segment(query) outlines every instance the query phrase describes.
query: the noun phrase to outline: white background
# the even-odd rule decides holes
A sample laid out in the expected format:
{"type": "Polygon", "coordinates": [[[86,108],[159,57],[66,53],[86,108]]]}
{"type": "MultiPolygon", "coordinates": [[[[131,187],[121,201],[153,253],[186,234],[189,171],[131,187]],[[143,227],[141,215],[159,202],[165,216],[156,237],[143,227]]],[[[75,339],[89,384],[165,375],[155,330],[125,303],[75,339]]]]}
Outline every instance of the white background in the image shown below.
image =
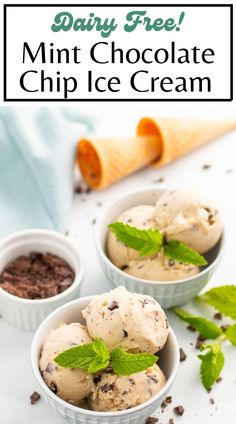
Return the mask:
{"type": "MultiPolygon", "coordinates": [[[[195,186],[212,194],[218,202],[224,214],[226,233],[226,242],[223,260],[208,287],[224,284],[236,284],[235,259],[235,251],[236,229],[235,225],[236,207],[235,193],[236,181],[236,133],[232,132],[220,140],[213,143],[167,167],[160,170],[147,169],[136,174],[100,193],[91,193],[86,196],[76,196],[69,226],[70,235],[75,238],[83,256],[86,267],[86,277],[82,290],[82,295],[101,293],[110,288],[99,265],[93,242],[93,229],[92,220],[101,214],[105,206],[123,193],[152,184],[158,177],[164,177],[166,186],[195,186]],[[212,165],[211,169],[203,171],[202,166],[207,163],[212,165]],[[97,202],[103,202],[103,207],[97,207],[97,202]],[[225,172],[232,169],[231,173],[225,172]]],[[[229,345],[225,346],[226,363],[222,375],[224,380],[215,386],[211,394],[206,393],[199,381],[199,361],[196,357],[197,351],[189,344],[195,342],[195,335],[185,330],[185,325],[168,313],[171,324],[175,331],[180,345],[188,354],[187,360],[181,364],[178,375],[171,391],[173,402],[163,413],[159,410],[158,415],[161,424],[168,424],[169,418],[173,416],[172,407],[182,403],[186,410],[182,417],[174,417],[176,424],[231,424],[236,422],[236,406],[235,402],[236,386],[236,350],[229,345]],[[211,397],[216,401],[212,406],[209,401],[211,397]]],[[[31,372],[29,352],[33,334],[22,332],[8,326],[4,321],[0,319],[0,424],[61,424],[66,423],[41,399],[36,405],[31,406],[28,399],[30,394],[37,389],[31,372]]],[[[120,103],[74,104],[77,108],[92,114],[97,125],[98,133],[104,135],[133,134],[138,120],[141,116],[174,116],[209,117],[217,119],[226,118],[236,118],[236,101],[223,103],[216,102],[180,103],[120,103]]],[[[200,313],[192,303],[188,309],[200,313]]],[[[221,0],[208,0],[208,3],[222,3],[221,0]]],[[[12,102],[3,106],[13,106],[12,102]]],[[[213,311],[208,311],[210,318],[213,311]]],[[[156,1],[149,0],[150,5],[156,1]]],[[[158,188],[163,186],[156,183],[158,188]]],[[[93,0],[94,4],[100,0],[93,0]]],[[[172,0],[173,4],[179,0],[172,0]]],[[[21,0],[15,0],[19,4],[21,0]]]]}
{"type": "MultiPolygon", "coordinates": [[[[230,97],[229,63],[230,53],[229,8],[195,7],[166,7],[142,8],[133,6],[126,8],[122,7],[112,8],[105,7],[73,8],[66,7],[58,8],[7,8],[7,99],[64,98],[62,85],[61,92],[57,92],[56,83],[56,72],[60,71],[61,82],[63,86],[63,77],[68,78],[72,76],[77,80],[78,88],[67,96],[71,99],[89,98],[94,99],[124,99],[128,98],[139,99],[180,99],[193,98],[224,99],[230,97]],[[202,50],[209,48],[215,50],[214,63],[210,64],[192,64],[190,58],[190,64],[171,64],[171,60],[164,64],[155,63],[147,65],[140,60],[137,64],[118,64],[96,64],[90,58],[90,47],[99,41],[108,42],[109,46],[101,46],[96,49],[97,56],[103,60],[110,60],[110,42],[115,41],[116,48],[122,48],[124,52],[132,47],[141,50],[152,47],[153,51],[159,48],[170,50],[171,41],[175,41],[176,49],[181,48],[189,49],[191,58],[191,48],[196,46],[202,50]],[[50,30],[57,12],[69,11],[75,17],[88,17],[89,13],[93,12],[102,19],[115,17],[119,27],[107,38],[101,37],[100,33],[94,30],[90,32],[61,31],[55,33],[50,30]],[[174,31],[146,32],[141,24],[134,32],[126,33],[123,28],[126,19],[126,14],[133,10],[145,10],[152,21],[156,18],[161,17],[165,19],[173,17],[177,22],[181,12],[186,12],[179,32],[174,31]],[[55,48],[72,48],[77,45],[81,50],[80,54],[81,64],[73,64],[72,55],[70,64],[49,63],[49,50],[51,41],[55,48]],[[100,93],[95,91],[88,93],[88,70],[92,70],[93,79],[103,76],[109,78],[118,76],[121,82],[119,92],[111,93],[107,88],[107,83],[102,82],[102,88],[106,88],[106,92],[100,93]],[[39,56],[33,64],[26,54],[26,60],[23,64],[23,42],[27,41],[34,55],[41,42],[45,42],[46,48],[47,64],[42,64],[39,56]],[[196,87],[194,93],[190,93],[189,77],[209,77],[211,81],[211,92],[208,92],[204,81],[202,94],[196,87]],[[168,89],[173,88],[169,93],[162,91],[158,82],[155,91],[151,93],[151,77],[170,77],[174,81],[173,85],[164,86],[168,89]],[[45,76],[52,77],[54,82],[54,92],[50,93],[48,83],[43,93],[40,89],[40,72],[43,68],[45,76]],[[25,85],[30,90],[39,90],[37,93],[28,93],[21,88],[19,81],[22,74],[29,70],[37,70],[38,74],[29,74],[25,79],[25,85]],[[149,74],[141,74],[135,79],[138,89],[150,91],[143,93],[139,93],[131,88],[130,79],[133,73],[145,69],[149,74]],[[186,77],[188,92],[175,92],[174,87],[181,83],[176,77],[186,77]]],[[[148,60],[154,55],[147,54],[148,60]]]]}

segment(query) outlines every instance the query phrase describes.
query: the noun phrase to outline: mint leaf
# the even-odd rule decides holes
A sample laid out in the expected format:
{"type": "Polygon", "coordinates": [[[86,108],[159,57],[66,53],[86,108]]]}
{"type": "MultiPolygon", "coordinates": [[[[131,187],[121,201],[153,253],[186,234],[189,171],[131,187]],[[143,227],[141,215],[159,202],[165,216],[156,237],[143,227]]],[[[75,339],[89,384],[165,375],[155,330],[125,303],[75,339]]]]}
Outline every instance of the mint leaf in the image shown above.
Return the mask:
{"type": "Polygon", "coordinates": [[[225,285],[227,286],[216,287],[211,289],[202,295],[198,296],[198,299],[210,305],[220,312],[224,315],[236,320],[236,286],[232,285],[225,285]]]}
{"type": "Polygon", "coordinates": [[[191,264],[199,266],[207,265],[207,263],[206,259],[197,252],[192,249],[183,243],[177,240],[169,240],[164,246],[164,255],[169,258],[185,264],[191,264]]]}
{"type": "Polygon", "coordinates": [[[234,346],[236,346],[236,324],[234,324],[230,326],[226,329],[225,334],[227,338],[232,344],[234,346]]]}
{"type": "Polygon", "coordinates": [[[109,365],[110,361],[110,354],[108,349],[101,339],[96,338],[92,343],[86,344],[79,346],[74,347],[63,352],[58,355],[54,360],[59,366],[66,368],[76,368],[83,369],[90,373],[95,373],[105,368],[109,365]]]}
{"type": "Polygon", "coordinates": [[[158,361],[158,357],[154,355],[146,353],[138,353],[136,354],[128,353],[123,350],[119,348],[114,348],[111,353],[111,366],[114,372],[118,375],[129,375],[145,370],[153,365],[158,361]]]}
{"type": "Polygon", "coordinates": [[[216,343],[210,344],[205,344],[201,346],[200,350],[206,353],[202,354],[197,355],[201,361],[200,374],[203,385],[207,390],[211,388],[220,374],[223,368],[224,364],[224,356],[222,350],[221,345],[216,343]]]}
{"type": "Polygon", "coordinates": [[[93,349],[92,344],[93,343],[88,343],[90,344],[86,344],[79,346],[74,347],[70,349],[66,350],[55,357],[54,360],[59,366],[66,368],[76,368],[87,369],[89,365],[90,362],[93,361],[96,356],[96,354],[93,349]]]}
{"type": "Polygon", "coordinates": [[[129,247],[139,251],[140,256],[147,256],[155,254],[159,251],[162,246],[163,242],[163,237],[161,233],[158,229],[153,229],[151,228],[146,230],[142,230],[121,222],[116,222],[109,225],[108,224],[108,228],[115,234],[116,238],[122,242],[129,247]]]}
{"type": "Polygon", "coordinates": [[[193,315],[182,309],[174,309],[174,311],[179,318],[193,326],[199,333],[207,339],[215,339],[220,336],[222,332],[221,328],[211,321],[202,317],[193,315]]]}

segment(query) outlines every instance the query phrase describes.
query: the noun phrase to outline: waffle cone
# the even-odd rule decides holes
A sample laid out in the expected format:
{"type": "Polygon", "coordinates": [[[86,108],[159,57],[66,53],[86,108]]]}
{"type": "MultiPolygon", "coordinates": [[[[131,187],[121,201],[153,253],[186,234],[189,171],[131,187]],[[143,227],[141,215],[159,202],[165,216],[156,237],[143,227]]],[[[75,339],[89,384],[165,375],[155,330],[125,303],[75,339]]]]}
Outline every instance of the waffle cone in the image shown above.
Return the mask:
{"type": "Polygon", "coordinates": [[[199,147],[207,143],[229,131],[236,128],[236,121],[199,120],[162,118],[158,119],[143,118],[138,125],[137,132],[138,136],[156,136],[159,144],[159,150],[161,153],[157,160],[154,161],[153,165],[159,167],[169,163],[174,160],[199,147]]]}
{"type": "Polygon", "coordinates": [[[160,144],[156,135],[152,136],[145,135],[144,137],[124,138],[90,138],[79,140],[77,152],[77,159],[82,174],[88,185],[95,189],[101,189],[106,187],[126,176],[151,163],[160,156],[160,144]]]}

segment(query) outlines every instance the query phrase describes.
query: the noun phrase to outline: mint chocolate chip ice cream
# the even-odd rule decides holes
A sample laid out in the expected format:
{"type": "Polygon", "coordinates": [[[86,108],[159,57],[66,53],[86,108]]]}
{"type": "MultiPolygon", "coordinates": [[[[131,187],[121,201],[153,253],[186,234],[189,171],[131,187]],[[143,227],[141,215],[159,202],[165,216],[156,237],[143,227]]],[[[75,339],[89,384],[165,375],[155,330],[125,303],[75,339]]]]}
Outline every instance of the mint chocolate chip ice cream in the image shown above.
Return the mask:
{"type": "Polygon", "coordinates": [[[78,323],[65,324],[56,329],[51,331],[43,346],[39,363],[39,367],[44,380],[50,389],[59,397],[73,404],[78,404],[90,395],[93,381],[92,376],[82,369],[73,369],[61,367],[54,362],[55,357],[62,352],[73,347],[92,342],[85,327],[78,323]]]}
{"type": "Polygon", "coordinates": [[[160,305],[152,298],[146,295],[132,293],[128,292],[125,288],[120,286],[114,290],[94,298],[82,313],[86,321],[88,332],[91,338],[100,337],[110,350],[116,347],[121,347],[128,351],[135,352],[143,352],[154,353],[160,350],[164,345],[168,336],[168,325],[165,314],[160,305]]]}
{"type": "Polygon", "coordinates": [[[165,377],[158,365],[154,365],[146,370],[129,376],[119,376],[112,372],[104,372],[98,377],[94,377],[94,385],[92,390],[92,394],[90,398],[90,405],[93,410],[98,411],[118,411],[131,408],[143,403],[159,392],[164,385],[166,381],[165,377]]]}

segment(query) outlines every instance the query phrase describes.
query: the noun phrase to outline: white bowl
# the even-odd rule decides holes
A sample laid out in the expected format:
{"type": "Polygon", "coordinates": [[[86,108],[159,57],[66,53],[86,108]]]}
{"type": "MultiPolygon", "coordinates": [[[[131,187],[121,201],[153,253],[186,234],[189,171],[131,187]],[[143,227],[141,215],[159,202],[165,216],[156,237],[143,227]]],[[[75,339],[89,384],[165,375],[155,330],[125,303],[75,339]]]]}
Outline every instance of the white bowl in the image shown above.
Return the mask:
{"type": "Polygon", "coordinates": [[[64,401],[57,396],[48,388],[41,375],[38,364],[41,349],[51,330],[56,328],[62,323],[80,322],[85,323],[82,317],[81,312],[95,296],[78,299],[64,305],[49,315],[36,331],[32,344],[31,353],[31,360],[33,372],[37,382],[45,398],[52,407],[71,424],[107,424],[143,424],[146,418],[154,413],[166,397],[173,382],[177,372],[179,364],[179,350],[177,341],[172,329],[170,331],[167,342],[163,349],[158,353],[159,359],[158,363],[166,376],[167,381],[163,388],[158,393],[145,403],[130,409],[116,412],[97,412],[81,408],[70,404],[64,401]]]}
{"type": "Polygon", "coordinates": [[[36,251],[44,253],[48,252],[57,255],[66,261],[73,269],[75,273],[75,279],[71,286],[62,293],[52,297],[44,299],[26,299],[15,296],[0,288],[0,312],[3,318],[10,324],[19,329],[31,331],[35,330],[45,317],[55,309],[65,303],[79,296],[81,286],[84,276],[84,268],[79,254],[77,248],[69,238],[53,231],[45,230],[29,230],[16,233],[2,240],[0,244],[0,274],[8,263],[22,255],[28,255],[31,251],[36,251]]]}
{"type": "Polygon", "coordinates": [[[148,189],[133,192],[117,200],[109,206],[101,217],[97,222],[95,228],[95,243],[100,262],[106,275],[112,286],[117,287],[121,285],[125,286],[127,290],[152,296],[160,303],[163,308],[169,308],[185,304],[191,301],[203,288],[208,282],[212,276],[221,257],[223,242],[223,236],[214,248],[205,255],[208,261],[208,265],[202,269],[200,273],[187,279],[168,282],[148,280],[139,278],[128,274],[121,270],[113,264],[107,255],[106,248],[108,230],[107,226],[116,220],[126,210],[135,206],[142,204],[154,205],[157,200],[166,189],[161,189],[146,188],[148,189]]]}

